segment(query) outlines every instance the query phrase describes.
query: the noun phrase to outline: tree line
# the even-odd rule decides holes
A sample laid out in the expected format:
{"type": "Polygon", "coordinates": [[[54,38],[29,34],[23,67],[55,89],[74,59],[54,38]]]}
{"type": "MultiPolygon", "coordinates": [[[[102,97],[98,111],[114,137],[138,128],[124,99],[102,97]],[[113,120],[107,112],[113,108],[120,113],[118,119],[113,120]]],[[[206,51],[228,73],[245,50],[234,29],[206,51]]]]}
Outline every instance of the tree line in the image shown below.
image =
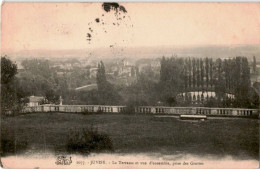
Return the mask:
{"type": "MultiPolygon", "coordinates": [[[[7,56],[1,57],[1,111],[4,113],[11,109],[17,111],[28,102],[27,96],[45,96],[47,103],[59,104],[59,97],[62,96],[65,104],[96,104],[119,105],[127,105],[131,106],[142,105],[179,106],[193,106],[191,103],[192,97],[187,97],[184,99],[177,99],[180,94],[192,92],[215,92],[217,97],[213,97],[209,94],[208,102],[200,106],[234,107],[257,108],[259,104],[259,97],[251,87],[250,76],[250,66],[246,57],[237,57],[223,60],[221,59],[214,60],[211,58],[182,58],[172,57],[170,58],[162,57],[161,62],[160,76],[159,80],[155,80],[153,71],[143,71],[138,74],[135,82],[127,86],[119,86],[109,82],[106,76],[105,64],[101,61],[98,65],[98,69],[96,79],[97,89],[78,92],[70,88],[68,78],[62,76],[58,76],[47,60],[39,60],[35,59],[22,61],[22,64],[24,68],[24,72],[17,72],[17,67],[7,56]],[[234,99],[230,99],[226,94],[234,95],[234,99]]],[[[255,70],[253,65],[253,71],[255,70]]]]}

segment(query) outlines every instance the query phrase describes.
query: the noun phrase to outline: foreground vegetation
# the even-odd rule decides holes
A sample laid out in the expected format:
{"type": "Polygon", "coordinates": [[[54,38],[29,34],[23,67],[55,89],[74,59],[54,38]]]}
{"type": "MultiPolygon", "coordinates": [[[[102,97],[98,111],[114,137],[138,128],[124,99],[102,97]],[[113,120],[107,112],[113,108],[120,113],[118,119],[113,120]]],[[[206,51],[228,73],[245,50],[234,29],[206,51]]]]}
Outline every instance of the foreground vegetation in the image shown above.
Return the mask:
{"type": "Polygon", "coordinates": [[[111,140],[107,134],[102,133],[98,132],[98,130],[91,125],[91,127],[85,128],[79,128],[81,129],[75,128],[69,132],[69,137],[67,143],[67,151],[70,153],[75,153],[88,154],[92,152],[112,151],[113,149],[112,141],[111,140]]]}
{"type": "MultiPolygon", "coordinates": [[[[1,124],[1,144],[5,140],[11,129],[15,135],[16,145],[25,145],[17,148],[10,154],[23,153],[17,149],[27,152],[36,153],[46,151],[50,151],[56,154],[67,152],[74,153],[91,152],[112,151],[116,153],[161,153],[167,155],[188,154],[192,154],[200,156],[211,156],[220,158],[229,155],[239,159],[259,159],[259,127],[258,120],[252,119],[211,119],[204,122],[185,122],[175,118],[165,118],[148,115],[96,114],[98,115],[66,114],[59,113],[45,114],[37,113],[39,114],[30,114],[13,117],[7,117],[2,119],[1,124]],[[69,149],[78,145],[77,151],[69,149]],[[98,146],[91,144],[99,140],[98,146]],[[88,138],[83,139],[78,139],[84,135],[88,138]],[[83,134],[83,129],[87,133],[93,134],[83,134]],[[80,137],[76,136],[75,132],[81,135],[80,137]],[[89,150],[90,146],[94,149],[89,150]],[[100,151],[99,148],[105,148],[100,151]]],[[[2,147],[4,152],[11,147],[2,147]]]]}

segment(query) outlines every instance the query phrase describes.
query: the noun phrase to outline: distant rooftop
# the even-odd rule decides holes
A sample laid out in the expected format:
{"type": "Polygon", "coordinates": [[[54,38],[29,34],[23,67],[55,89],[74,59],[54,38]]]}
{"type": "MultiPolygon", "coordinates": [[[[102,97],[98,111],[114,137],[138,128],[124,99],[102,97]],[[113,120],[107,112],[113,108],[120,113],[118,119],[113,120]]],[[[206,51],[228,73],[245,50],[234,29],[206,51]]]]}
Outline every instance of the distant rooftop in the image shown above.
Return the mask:
{"type": "Polygon", "coordinates": [[[45,97],[39,96],[30,96],[29,98],[29,102],[39,102],[45,99],[43,98],[45,97]]]}
{"type": "Polygon", "coordinates": [[[75,89],[77,91],[88,91],[92,90],[97,89],[97,84],[91,84],[83,86],[82,86],[75,89]]]}

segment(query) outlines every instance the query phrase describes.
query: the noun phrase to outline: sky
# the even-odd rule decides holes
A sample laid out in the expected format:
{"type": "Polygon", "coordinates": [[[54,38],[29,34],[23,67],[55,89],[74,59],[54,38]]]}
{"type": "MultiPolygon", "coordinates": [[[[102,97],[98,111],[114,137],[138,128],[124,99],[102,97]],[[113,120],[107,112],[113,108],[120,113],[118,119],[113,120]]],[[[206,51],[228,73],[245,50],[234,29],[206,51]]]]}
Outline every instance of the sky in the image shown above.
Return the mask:
{"type": "Polygon", "coordinates": [[[102,8],[102,3],[5,3],[2,5],[1,18],[1,53],[37,50],[73,50],[89,48],[110,47],[112,48],[118,46],[123,47],[162,46],[211,45],[235,45],[240,44],[245,45],[260,44],[260,3],[119,3],[127,9],[127,13],[120,11],[120,14],[113,11],[107,12],[102,8]],[[87,40],[88,33],[91,34],[91,41],[87,40]],[[96,22],[97,17],[100,21],[96,22]]]}

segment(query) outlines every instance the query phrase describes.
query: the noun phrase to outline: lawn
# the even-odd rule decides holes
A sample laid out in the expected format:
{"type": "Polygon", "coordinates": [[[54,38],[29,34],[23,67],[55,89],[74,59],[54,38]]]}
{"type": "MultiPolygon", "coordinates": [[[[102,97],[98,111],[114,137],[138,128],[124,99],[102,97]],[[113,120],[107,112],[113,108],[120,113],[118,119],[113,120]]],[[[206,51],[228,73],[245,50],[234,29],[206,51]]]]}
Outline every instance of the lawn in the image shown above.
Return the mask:
{"type": "Polygon", "coordinates": [[[28,143],[26,150],[32,153],[36,153],[40,151],[46,150],[58,153],[66,150],[66,144],[68,140],[68,135],[70,130],[74,130],[79,128],[88,127],[92,125],[97,128],[99,132],[105,133],[111,138],[115,153],[161,153],[166,155],[177,154],[190,154],[207,156],[222,157],[230,155],[237,159],[259,159],[259,121],[256,119],[237,119],[233,118],[221,119],[212,119],[202,122],[195,122],[181,121],[176,118],[167,118],[157,117],[153,115],[143,115],[105,114],[89,115],[61,113],[39,113],[35,114],[27,114],[14,117],[2,118],[1,123],[1,138],[7,137],[15,134],[17,142],[24,141],[28,143]]]}

